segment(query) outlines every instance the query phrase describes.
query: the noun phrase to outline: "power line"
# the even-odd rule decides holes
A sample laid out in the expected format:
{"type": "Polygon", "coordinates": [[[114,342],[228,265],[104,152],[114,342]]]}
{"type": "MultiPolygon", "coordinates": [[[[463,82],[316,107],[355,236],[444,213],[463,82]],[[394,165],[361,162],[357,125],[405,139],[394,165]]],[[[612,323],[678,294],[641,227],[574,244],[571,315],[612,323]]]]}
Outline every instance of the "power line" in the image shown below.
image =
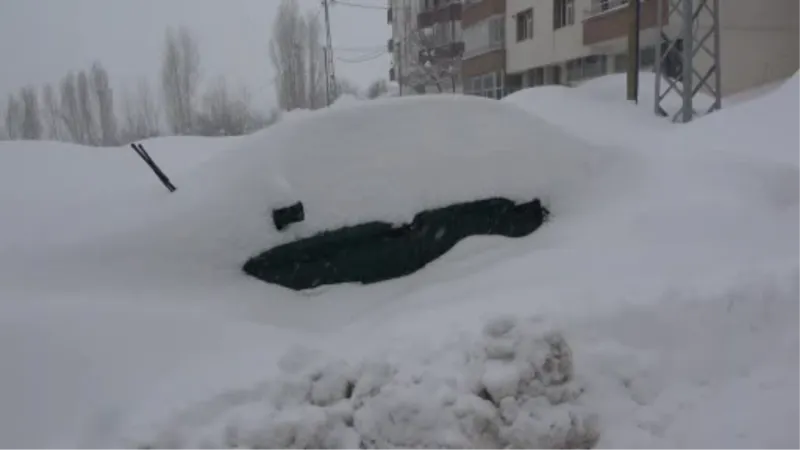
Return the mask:
{"type": "Polygon", "coordinates": [[[357,8],[379,10],[388,10],[388,6],[384,5],[369,4],[352,2],[348,1],[338,0],[331,0],[331,5],[342,6],[357,8]]]}
{"type": "Polygon", "coordinates": [[[382,46],[347,47],[334,47],[334,50],[338,52],[350,52],[354,53],[358,52],[367,53],[371,53],[379,50],[384,53],[386,49],[382,46]]]}
{"type": "Polygon", "coordinates": [[[374,54],[364,56],[360,58],[349,59],[340,57],[335,59],[341,62],[348,63],[361,63],[377,59],[384,55],[383,49],[379,52],[373,53],[374,54]]]}

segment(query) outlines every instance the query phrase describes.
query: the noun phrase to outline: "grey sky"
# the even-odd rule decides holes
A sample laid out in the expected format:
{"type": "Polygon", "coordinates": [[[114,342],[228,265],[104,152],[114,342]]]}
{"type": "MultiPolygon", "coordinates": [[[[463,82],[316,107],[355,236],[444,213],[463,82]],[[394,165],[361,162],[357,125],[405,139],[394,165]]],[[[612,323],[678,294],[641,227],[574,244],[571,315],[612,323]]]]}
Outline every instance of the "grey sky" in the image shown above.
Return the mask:
{"type": "MultiPolygon", "coordinates": [[[[169,26],[185,25],[194,31],[199,40],[204,78],[208,80],[223,74],[232,83],[242,83],[250,88],[258,105],[267,106],[273,104],[272,71],[267,51],[271,28],[280,0],[0,0],[0,94],[2,98],[24,85],[37,85],[57,81],[69,71],[88,68],[94,60],[101,61],[107,69],[117,91],[144,75],[156,84],[165,29],[169,26]]],[[[334,48],[375,47],[385,46],[390,33],[385,10],[348,7],[340,5],[331,9],[334,48]]],[[[358,64],[336,61],[336,72],[363,87],[375,79],[387,77],[389,62],[388,53],[373,60],[358,64]]],[[[336,57],[356,60],[363,55],[368,56],[376,52],[343,50],[336,57]]],[[[320,0],[299,0],[305,9],[320,9],[320,0]]],[[[355,3],[380,6],[386,5],[386,0],[354,0],[355,3]]]]}

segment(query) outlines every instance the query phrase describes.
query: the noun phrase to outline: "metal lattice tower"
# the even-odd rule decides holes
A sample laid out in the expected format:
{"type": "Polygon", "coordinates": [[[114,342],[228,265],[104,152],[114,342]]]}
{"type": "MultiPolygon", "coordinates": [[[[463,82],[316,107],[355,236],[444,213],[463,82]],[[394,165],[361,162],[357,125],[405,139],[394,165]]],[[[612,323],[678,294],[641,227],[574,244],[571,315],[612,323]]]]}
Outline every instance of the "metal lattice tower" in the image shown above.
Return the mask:
{"type": "Polygon", "coordinates": [[[672,122],[690,122],[698,113],[693,100],[702,89],[715,100],[705,113],[709,113],[721,108],[721,88],[719,0],[657,0],[657,25],[661,41],[656,47],[655,114],[665,117],[671,115],[664,109],[663,100],[673,89],[682,97],[681,108],[672,115],[672,122]],[[671,25],[665,25],[664,9],[668,11],[667,18],[671,25]],[[677,34],[671,22],[678,22],[677,34]],[[697,68],[707,66],[706,72],[702,73],[697,68]],[[669,35],[668,29],[673,30],[674,38],[669,35]],[[708,60],[700,62],[701,57],[708,60]]]}

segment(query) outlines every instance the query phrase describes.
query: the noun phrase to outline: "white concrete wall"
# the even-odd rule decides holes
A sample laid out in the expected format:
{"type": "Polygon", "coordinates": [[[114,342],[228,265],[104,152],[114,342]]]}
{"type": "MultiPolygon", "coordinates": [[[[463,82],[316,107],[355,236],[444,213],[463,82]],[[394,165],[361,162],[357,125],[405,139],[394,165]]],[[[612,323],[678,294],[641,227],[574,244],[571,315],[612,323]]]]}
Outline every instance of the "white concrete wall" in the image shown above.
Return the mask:
{"type": "MultiPolygon", "coordinates": [[[[796,0],[720,0],[720,52],[722,72],[722,92],[725,96],[751,88],[789,77],[798,71],[800,44],[798,33],[798,19],[800,15],[800,2],[796,0]]],[[[701,73],[705,72],[712,62],[702,49],[695,61],[696,66],[701,73]]],[[[701,34],[707,27],[701,25],[701,34]]]]}
{"type": "Polygon", "coordinates": [[[553,0],[507,0],[506,27],[507,72],[513,73],[589,55],[591,50],[583,45],[583,31],[582,22],[585,13],[590,7],[590,0],[575,0],[575,20],[573,25],[553,31],[553,0]],[[516,42],[516,14],[532,7],[534,11],[534,39],[516,42]]]}

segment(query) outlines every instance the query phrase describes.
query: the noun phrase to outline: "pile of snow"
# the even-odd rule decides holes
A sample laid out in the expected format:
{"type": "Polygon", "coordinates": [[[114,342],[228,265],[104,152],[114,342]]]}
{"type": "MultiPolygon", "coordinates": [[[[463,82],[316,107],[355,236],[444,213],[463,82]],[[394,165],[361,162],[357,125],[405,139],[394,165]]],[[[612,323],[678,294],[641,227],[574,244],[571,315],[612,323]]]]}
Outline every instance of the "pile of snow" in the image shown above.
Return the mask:
{"type": "Polygon", "coordinates": [[[343,360],[330,360],[315,352],[302,349],[283,358],[279,378],[247,391],[229,391],[190,410],[158,428],[153,439],[126,441],[125,446],[168,448],[184,447],[245,448],[590,448],[599,438],[596,417],[578,402],[583,390],[582,383],[575,379],[570,348],[560,333],[550,330],[540,321],[521,321],[511,318],[499,318],[488,322],[481,336],[463,336],[461,343],[431,353],[416,365],[373,359],[352,366],[343,360]]]}
{"type": "Polygon", "coordinates": [[[715,154],[716,152],[733,153],[764,161],[772,161],[796,166],[800,164],[798,150],[800,146],[800,136],[797,131],[800,126],[800,75],[796,74],[759,98],[728,107],[724,105],[723,109],[698,120],[680,127],[678,131],[661,143],[667,152],[672,147],[676,151],[692,152],[694,142],[704,142],[704,150],[715,154]]]}
{"type": "MultiPolygon", "coordinates": [[[[671,117],[680,107],[682,100],[675,89],[668,93],[662,102],[662,107],[670,114],[670,118],[660,117],[654,114],[655,96],[655,74],[643,71],[640,75],[640,92],[638,105],[629,102],[626,97],[626,74],[611,74],[586,81],[574,87],[569,87],[558,85],[533,87],[516,92],[501,100],[520,107],[535,116],[589,142],[626,147],[636,147],[651,142],[657,142],[677,128],[677,124],[671,122],[671,117]]],[[[695,109],[704,114],[713,103],[713,98],[700,92],[695,98],[695,109]]],[[[667,90],[665,82],[661,91],[667,90]]]]}
{"type": "Polygon", "coordinates": [[[604,162],[601,151],[545,123],[517,114],[514,108],[486,99],[470,97],[433,96],[420,98],[377,100],[350,107],[320,112],[304,120],[283,124],[248,142],[239,151],[228,154],[227,161],[218,160],[216,170],[236,176],[237,180],[220,180],[215,183],[222,189],[248,189],[236,195],[259,196],[252,202],[254,207],[269,198],[274,206],[300,201],[304,202],[307,219],[297,228],[306,233],[374,220],[403,223],[423,209],[496,196],[524,202],[539,197],[554,204],[581,187],[589,170],[604,162]],[[260,179],[264,185],[259,187],[239,181],[260,179]],[[270,176],[261,175],[266,168],[270,176]],[[359,130],[345,133],[341,130],[359,130]]]}
{"type": "MultiPolygon", "coordinates": [[[[588,96],[607,103],[626,101],[627,89],[627,74],[613,74],[588,80],[578,85],[576,89],[588,96]]],[[[656,74],[652,72],[639,72],[639,94],[637,107],[642,108],[644,112],[654,112],[656,96],[655,88],[656,74]]],[[[660,88],[662,95],[666,94],[661,102],[661,106],[669,115],[669,121],[675,113],[681,109],[683,103],[680,93],[674,89],[667,91],[669,87],[668,81],[662,79],[660,88]]],[[[712,97],[700,91],[693,98],[693,106],[698,114],[705,114],[712,105],[714,101],[712,97]]],[[[682,83],[677,83],[678,88],[682,89],[682,83]]]]}
{"type": "MultiPolygon", "coordinates": [[[[539,197],[555,215],[580,203],[606,168],[620,162],[612,150],[598,148],[575,138],[542,121],[536,121],[509,105],[477,97],[433,96],[369,101],[356,106],[293,115],[268,129],[242,139],[240,145],[197,167],[191,174],[195,182],[181,184],[178,191],[159,202],[147,201],[149,225],[86,244],[84,264],[93,261],[104,266],[118,254],[137,255],[137,259],[173,261],[162,273],[175,272],[177,267],[224,268],[226,278],[251,256],[272,246],[325,230],[376,220],[398,223],[409,222],[418,211],[461,202],[498,196],[525,203],[539,197]],[[303,201],[306,219],[279,234],[271,223],[271,209],[299,202],[303,201]]],[[[137,205],[119,204],[103,214],[130,215],[137,205]]],[[[214,275],[205,272],[197,277],[210,280],[214,275]]]]}
{"type": "MultiPolygon", "coordinates": [[[[381,100],[323,111],[290,113],[277,126],[237,141],[237,146],[175,176],[179,191],[169,195],[150,179],[147,186],[108,190],[108,201],[96,198],[80,219],[64,209],[43,244],[20,228],[9,231],[26,243],[12,258],[0,251],[0,358],[12,363],[0,384],[0,435],[5,446],[36,447],[247,445],[260,446],[584,446],[617,447],[722,446],[797,446],[798,396],[798,163],[786,157],[797,150],[794,119],[774,119],[797,113],[796,97],[763,97],[684,125],[639,127],[651,112],[581,94],[581,86],[552,97],[572,104],[562,110],[532,107],[533,117],[509,102],[441,96],[381,100]],[[318,230],[366,220],[403,220],[420,209],[490,195],[544,199],[553,219],[526,239],[470,238],[413,276],[368,286],[339,286],[300,295],[242,275],[241,263],[256,251],[318,230]],[[307,221],[279,234],[270,223],[270,208],[299,200],[306,203],[307,221]],[[771,145],[763,152],[740,146],[751,132],[771,145]],[[597,124],[591,133],[565,120],[571,115],[597,124]],[[628,121],[629,139],[616,139],[602,128],[623,130],[628,121]],[[491,319],[498,315],[544,317],[546,321],[491,319]],[[726,143],[728,130],[741,134],[726,143]],[[320,352],[297,351],[294,344],[320,352]]],[[[119,171],[98,163],[82,174],[88,186],[104,166],[110,179],[119,171]]],[[[23,200],[0,202],[3,213],[21,214],[23,200]]],[[[41,206],[64,198],[54,181],[41,206]]],[[[11,170],[7,187],[25,183],[26,172],[11,170]]]]}
{"type": "MultiPolygon", "coordinates": [[[[103,221],[103,216],[109,205],[119,202],[130,208],[136,204],[167,196],[168,192],[145,162],[129,146],[111,147],[89,147],[58,142],[20,141],[0,141],[0,204],[3,208],[3,232],[0,236],[0,250],[12,251],[10,247],[25,249],[33,245],[44,246],[60,241],[80,239],[95,235],[106,226],[118,229],[128,220],[120,220],[119,216],[103,221]],[[63,223],[66,216],[71,223],[63,223]]],[[[155,162],[180,190],[186,179],[185,175],[193,169],[239,143],[242,138],[165,137],[145,140],[141,142],[155,162]]],[[[137,215],[131,214],[125,218],[135,219],[137,215]]]]}

